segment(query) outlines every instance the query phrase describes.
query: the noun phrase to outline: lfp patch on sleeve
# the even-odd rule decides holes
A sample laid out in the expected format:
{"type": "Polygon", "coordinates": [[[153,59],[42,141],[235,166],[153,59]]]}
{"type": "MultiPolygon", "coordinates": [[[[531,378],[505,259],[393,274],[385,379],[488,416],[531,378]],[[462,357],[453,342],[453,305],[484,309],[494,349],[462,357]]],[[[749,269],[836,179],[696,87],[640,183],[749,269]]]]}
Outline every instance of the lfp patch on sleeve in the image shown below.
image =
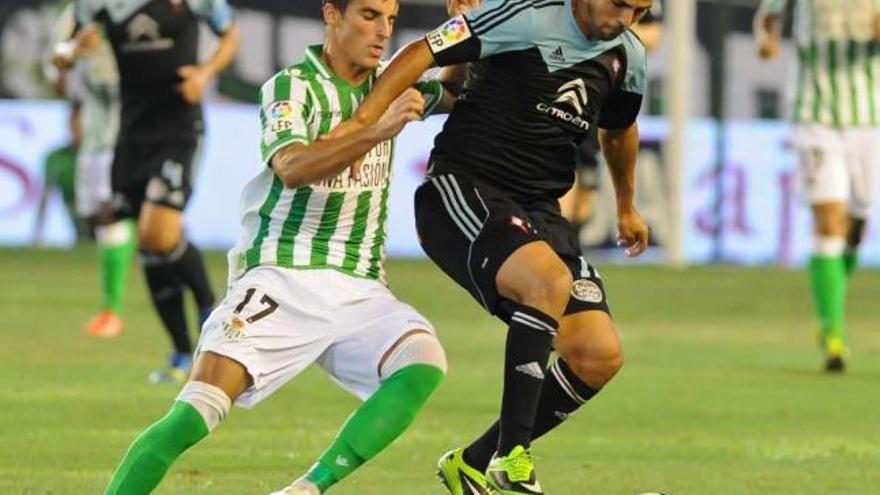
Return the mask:
{"type": "Polygon", "coordinates": [[[435,30],[427,34],[426,38],[433,53],[437,54],[447,49],[471,38],[472,34],[468,25],[463,16],[458,16],[452,18],[435,30]]]}
{"type": "Polygon", "coordinates": [[[268,115],[271,132],[280,132],[290,130],[293,126],[293,108],[290,102],[286,101],[279,101],[272,104],[269,110],[268,115]]]}

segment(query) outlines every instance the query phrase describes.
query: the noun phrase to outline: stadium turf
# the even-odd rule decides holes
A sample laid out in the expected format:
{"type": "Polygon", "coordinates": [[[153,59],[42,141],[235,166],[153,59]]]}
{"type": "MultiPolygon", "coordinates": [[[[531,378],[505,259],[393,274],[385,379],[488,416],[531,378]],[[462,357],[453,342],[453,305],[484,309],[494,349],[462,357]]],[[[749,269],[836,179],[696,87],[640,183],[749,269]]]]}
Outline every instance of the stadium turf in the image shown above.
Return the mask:
{"type": "MultiPolygon", "coordinates": [[[[880,272],[858,272],[850,296],[851,369],[844,377],[821,374],[804,272],[777,269],[606,267],[603,272],[627,353],[627,365],[612,385],[564,426],[534,446],[540,478],[549,495],[628,495],[654,491],[677,495],[869,495],[880,491],[880,272]]],[[[71,252],[0,250],[0,320],[3,326],[0,348],[0,494],[98,494],[130,441],[146,425],[165,412],[177,389],[146,384],[146,375],[164,360],[169,346],[149,305],[140,273],[134,273],[126,306],[127,333],[114,341],[84,338],[79,327],[95,309],[97,285],[93,250],[71,252]]],[[[410,430],[388,450],[330,493],[342,495],[443,494],[433,475],[435,458],[479,433],[497,411],[503,329],[427,262],[393,261],[389,271],[395,293],[422,311],[438,327],[452,365],[449,377],[410,430]]],[[[236,411],[211,437],[182,457],[157,494],[265,494],[284,485],[311,464],[356,402],[313,369],[253,411],[236,411]]],[[[226,281],[223,255],[211,254],[208,261],[218,291],[226,281]]]]}

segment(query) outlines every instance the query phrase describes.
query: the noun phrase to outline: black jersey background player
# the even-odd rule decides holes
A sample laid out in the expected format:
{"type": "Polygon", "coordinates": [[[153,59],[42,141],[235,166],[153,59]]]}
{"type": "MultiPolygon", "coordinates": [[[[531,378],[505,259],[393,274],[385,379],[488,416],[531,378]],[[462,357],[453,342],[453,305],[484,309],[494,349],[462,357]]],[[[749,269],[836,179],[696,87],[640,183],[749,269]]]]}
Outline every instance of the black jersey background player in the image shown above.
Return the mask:
{"type": "Polygon", "coordinates": [[[119,70],[122,104],[121,125],[112,168],[113,207],[117,218],[137,219],[138,242],[146,277],[155,307],[174,344],[174,351],[167,367],[151,375],[152,382],[170,381],[182,382],[188,374],[192,350],[184,311],[183,288],[188,286],[194,294],[201,316],[206,316],[215,302],[199,250],[182,234],[182,213],[192,192],[192,176],[199,140],[204,130],[200,102],[206,85],[231,62],[239,47],[239,33],[226,0],[78,0],[76,4],[77,21],[80,26],[76,39],[85,40],[95,29],[102,29],[113,49],[119,70]],[[204,20],[220,38],[219,45],[208,60],[200,64],[198,60],[199,25],[204,20]]]}
{"type": "MultiPolygon", "coordinates": [[[[600,168],[603,162],[598,139],[598,129],[593,127],[586,138],[578,145],[576,167],[576,175],[574,185],[560,200],[560,206],[563,216],[571,222],[578,230],[591,219],[596,207],[597,194],[600,182],[600,168]]],[[[652,7],[641,20],[630,28],[639,38],[645,46],[648,52],[656,50],[661,45],[663,34],[663,11],[662,2],[656,0],[652,7]]]]}
{"type": "Polygon", "coordinates": [[[644,45],[627,29],[652,7],[652,0],[485,0],[480,7],[447,23],[399,53],[355,115],[336,132],[340,136],[376,121],[392,101],[431,66],[472,62],[465,88],[435,143],[427,180],[416,192],[416,220],[423,248],[440,267],[491,312],[508,323],[501,419],[468,449],[452,451],[440,461],[441,476],[453,494],[481,492],[477,487],[487,485],[500,494],[541,494],[528,448],[532,438],[548,431],[597,393],[622,367],[622,351],[599,275],[580,255],[573,227],[560,215],[558,200],[573,184],[574,145],[596,124],[617,195],[619,240],[631,257],[641,254],[648,246],[648,229],[633,205],[635,163],[638,151],[638,131],[635,120],[641,105],[646,73],[644,45]],[[562,358],[547,368],[551,347],[554,343],[562,358]],[[486,477],[478,474],[486,466],[486,477]]]}

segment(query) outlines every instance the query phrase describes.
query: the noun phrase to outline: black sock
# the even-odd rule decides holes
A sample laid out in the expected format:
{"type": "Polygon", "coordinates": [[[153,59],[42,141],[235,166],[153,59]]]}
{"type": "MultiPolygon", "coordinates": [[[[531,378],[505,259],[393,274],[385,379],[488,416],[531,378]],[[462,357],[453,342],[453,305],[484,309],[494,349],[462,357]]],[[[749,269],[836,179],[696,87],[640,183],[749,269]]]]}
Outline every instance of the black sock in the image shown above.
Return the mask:
{"type": "Polygon", "coordinates": [[[184,252],[172,264],[176,272],[182,280],[192,291],[198,308],[200,312],[214,307],[215,297],[212,291],[202,255],[196,246],[190,242],[184,240],[186,247],[184,252]]]}
{"type": "MultiPolygon", "coordinates": [[[[599,391],[584,383],[573,373],[562,358],[558,358],[555,363],[548,368],[547,376],[543,385],[535,421],[532,432],[532,440],[537,439],[553,429],[564,421],[582,405],[596,395],[599,391]]],[[[466,463],[481,472],[485,471],[497,447],[500,428],[499,422],[496,421],[484,434],[464,450],[463,456],[466,463]]]]}
{"type": "Polygon", "coordinates": [[[506,456],[516,445],[529,446],[546,368],[551,351],[553,336],[558,328],[558,321],[533,308],[521,306],[512,314],[506,342],[503,391],[498,444],[497,448],[499,455],[506,456]]]}
{"type": "Polygon", "coordinates": [[[188,354],[192,352],[192,345],[189,337],[184,309],[183,288],[180,277],[176,274],[172,263],[163,263],[161,257],[153,255],[144,254],[144,270],[154,306],[160,317],[173,343],[176,352],[188,354]]]}

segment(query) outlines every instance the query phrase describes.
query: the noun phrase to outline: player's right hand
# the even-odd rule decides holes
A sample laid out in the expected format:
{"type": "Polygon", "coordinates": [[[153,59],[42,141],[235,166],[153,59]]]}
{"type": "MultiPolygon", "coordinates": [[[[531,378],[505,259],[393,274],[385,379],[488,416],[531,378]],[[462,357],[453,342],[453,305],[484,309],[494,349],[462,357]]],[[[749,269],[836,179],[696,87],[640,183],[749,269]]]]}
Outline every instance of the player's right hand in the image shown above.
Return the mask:
{"type": "Polygon", "coordinates": [[[761,59],[767,60],[776,58],[780,51],[780,42],[771,36],[764,36],[758,40],[758,54],[761,59]]]}
{"type": "Polygon", "coordinates": [[[95,25],[89,25],[80,30],[73,39],[60,42],[55,46],[52,60],[52,64],[60,70],[65,71],[71,68],[78,57],[87,56],[91,53],[100,42],[100,33],[95,25]]]}
{"type": "Polygon", "coordinates": [[[635,208],[622,212],[618,212],[618,226],[617,245],[625,248],[625,254],[629,257],[637,257],[644,253],[648,248],[649,244],[649,228],[635,208]]]}
{"type": "Polygon", "coordinates": [[[409,122],[421,119],[424,111],[425,101],[421,93],[413,88],[410,88],[405,91],[394,101],[375,125],[381,142],[382,141],[395,137],[402,129],[409,122]]]}
{"type": "Polygon", "coordinates": [[[101,37],[100,33],[96,25],[89,25],[84,28],[77,34],[76,39],[77,54],[86,56],[89,55],[97,46],[100,43],[101,37]]]}
{"type": "Polygon", "coordinates": [[[480,6],[482,0],[447,0],[447,11],[450,18],[467,13],[471,10],[480,6]]]}

